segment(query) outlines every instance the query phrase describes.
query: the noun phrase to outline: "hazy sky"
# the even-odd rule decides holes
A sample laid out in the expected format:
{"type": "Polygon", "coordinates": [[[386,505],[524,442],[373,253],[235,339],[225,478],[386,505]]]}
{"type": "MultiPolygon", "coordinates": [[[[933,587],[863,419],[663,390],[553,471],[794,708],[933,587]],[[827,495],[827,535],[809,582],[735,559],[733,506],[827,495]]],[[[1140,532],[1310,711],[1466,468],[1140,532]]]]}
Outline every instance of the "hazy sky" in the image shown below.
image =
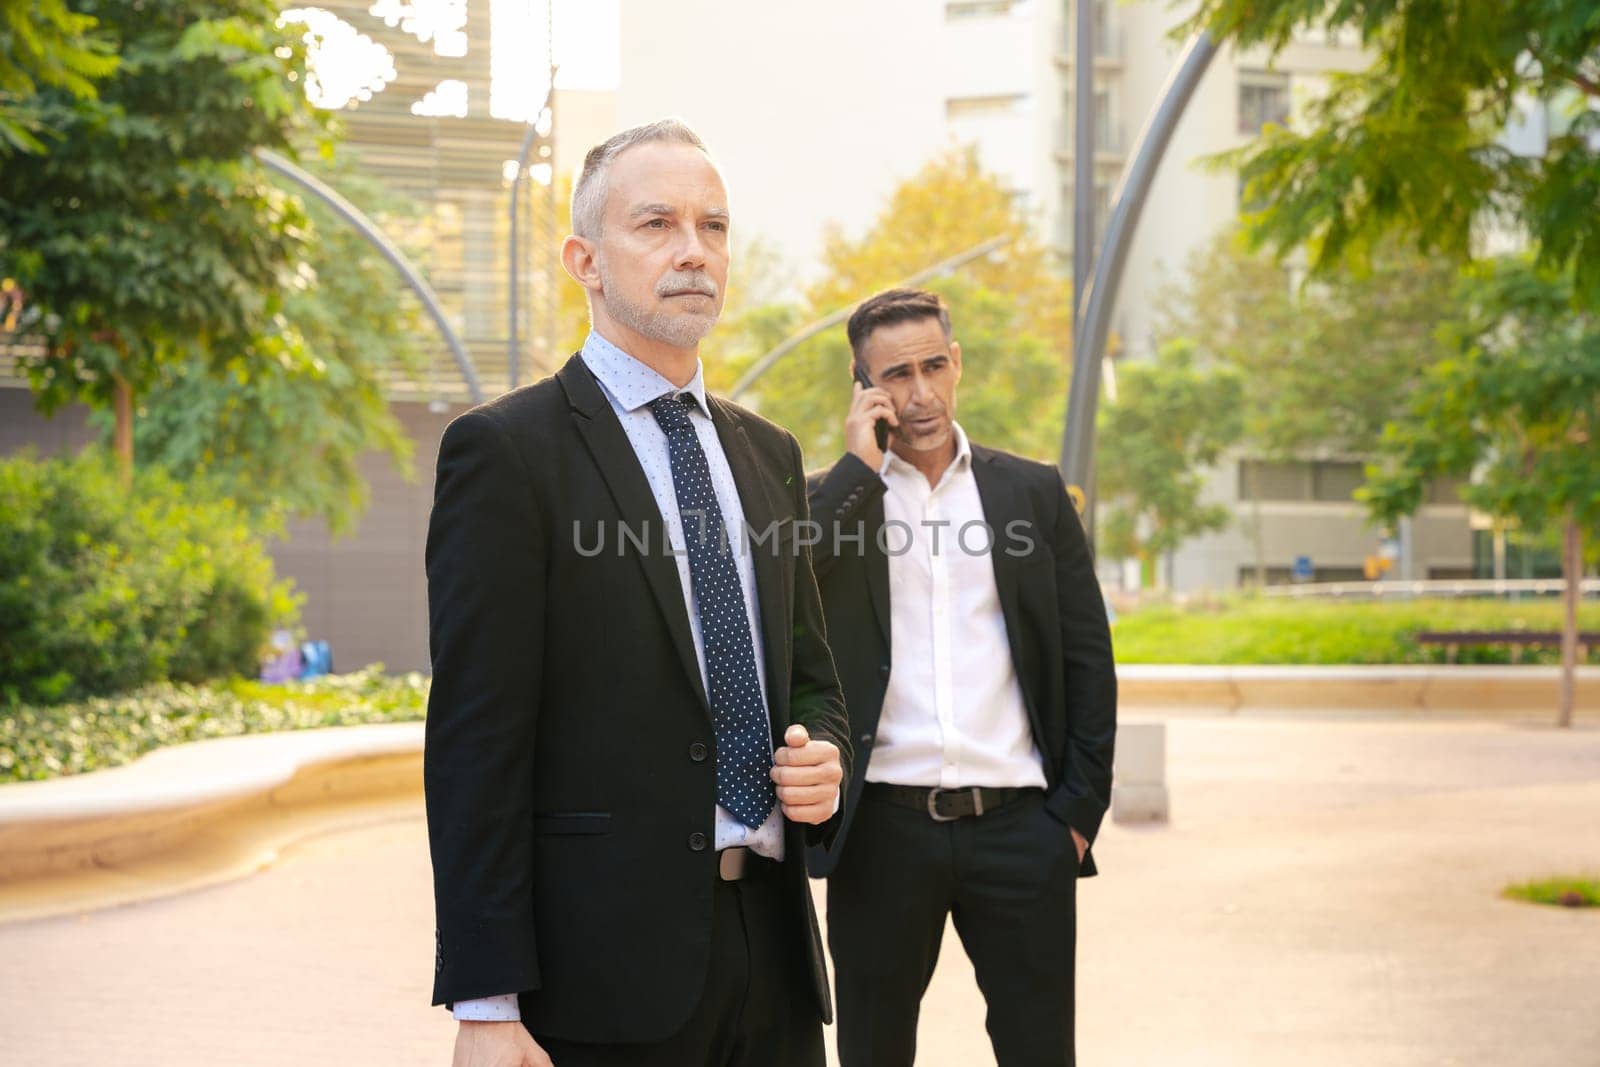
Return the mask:
{"type": "Polygon", "coordinates": [[[548,4],[553,2],[553,38],[558,67],[557,87],[576,89],[614,89],[618,81],[618,0],[475,0],[491,4],[493,49],[506,55],[506,65],[496,64],[496,77],[518,86],[515,92],[543,97],[548,66],[546,49],[548,4]]]}

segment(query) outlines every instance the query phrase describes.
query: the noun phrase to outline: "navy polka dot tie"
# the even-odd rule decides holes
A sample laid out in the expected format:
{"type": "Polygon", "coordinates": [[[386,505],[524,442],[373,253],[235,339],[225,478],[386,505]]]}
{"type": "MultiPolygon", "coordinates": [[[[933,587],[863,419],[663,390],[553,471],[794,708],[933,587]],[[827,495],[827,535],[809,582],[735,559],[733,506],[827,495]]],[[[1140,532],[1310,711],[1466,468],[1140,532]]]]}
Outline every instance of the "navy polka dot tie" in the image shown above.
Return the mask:
{"type": "Polygon", "coordinates": [[[648,405],[668,440],[670,466],[687,548],[694,600],[699,616],[716,740],[717,802],[746,826],[753,828],[763,825],[777,800],[769,772],[773,764],[768,713],[763,700],[742,585],[704,453],[689,413],[697,404],[691,393],[661,396],[648,405]]]}

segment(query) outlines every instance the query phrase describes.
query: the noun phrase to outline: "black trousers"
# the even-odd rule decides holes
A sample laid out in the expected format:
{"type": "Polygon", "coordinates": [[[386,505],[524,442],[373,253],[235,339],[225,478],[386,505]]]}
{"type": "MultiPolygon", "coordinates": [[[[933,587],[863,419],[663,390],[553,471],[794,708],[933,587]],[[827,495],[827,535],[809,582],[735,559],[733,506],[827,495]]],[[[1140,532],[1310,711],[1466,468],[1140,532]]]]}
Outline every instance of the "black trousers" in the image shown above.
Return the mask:
{"type": "Polygon", "coordinates": [[[824,1067],[825,1059],[820,1013],[804,949],[809,923],[785,897],[779,864],[755,859],[749,874],[739,882],[717,882],[714,899],[711,959],[702,996],[682,1030],[662,1042],[646,1044],[585,1044],[533,1035],[557,1067],[824,1067]]]}
{"type": "Polygon", "coordinates": [[[919,1004],[934,971],[948,915],[952,917],[988,1007],[986,1023],[999,1067],[1060,1067],[1073,1064],[1076,849],[1069,829],[1043,808],[1042,794],[1031,790],[1021,799],[982,816],[937,823],[925,812],[894,805],[875,795],[869,783],[850,828],[838,867],[828,881],[827,909],[829,944],[835,967],[840,1067],[909,1067],[914,1062],[919,1004]]]}

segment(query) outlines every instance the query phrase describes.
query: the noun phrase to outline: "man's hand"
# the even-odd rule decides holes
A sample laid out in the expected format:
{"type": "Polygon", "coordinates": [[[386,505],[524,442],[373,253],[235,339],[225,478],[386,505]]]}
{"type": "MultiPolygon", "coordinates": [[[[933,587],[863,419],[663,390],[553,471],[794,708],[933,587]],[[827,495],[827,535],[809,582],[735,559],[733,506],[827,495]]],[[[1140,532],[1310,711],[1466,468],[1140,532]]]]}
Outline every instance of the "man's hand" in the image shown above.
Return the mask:
{"type": "Polygon", "coordinates": [[[832,742],[811,740],[804,725],[793,724],[785,732],[785,746],[776,752],[771,776],[777,787],[777,794],[786,817],[797,823],[820,824],[825,822],[834,814],[843,774],[839,751],[832,742]]]}
{"type": "Polygon", "coordinates": [[[552,1061],[537,1044],[520,1021],[504,1022],[481,1022],[464,1020],[460,1022],[451,1067],[553,1067],[552,1061]]]}
{"type": "Polygon", "coordinates": [[[1077,850],[1078,861],[1081,866],[1088,847],[1088,843],[1084,837],[1075,829],[1071,829],[1071,834],[1077,850]]]}
{"type": "Polygon", "coordinates": [[[847,450],[857,456],[874,472],[879,471],[885,454],[878,448],[874,428],[878,419],[886,419],[892,427],[898,425],[898,418],[888,392],[880,388],[865,389],[858,381],[853,384],[852,403],[845,420],[845,441],[847,450]]]}

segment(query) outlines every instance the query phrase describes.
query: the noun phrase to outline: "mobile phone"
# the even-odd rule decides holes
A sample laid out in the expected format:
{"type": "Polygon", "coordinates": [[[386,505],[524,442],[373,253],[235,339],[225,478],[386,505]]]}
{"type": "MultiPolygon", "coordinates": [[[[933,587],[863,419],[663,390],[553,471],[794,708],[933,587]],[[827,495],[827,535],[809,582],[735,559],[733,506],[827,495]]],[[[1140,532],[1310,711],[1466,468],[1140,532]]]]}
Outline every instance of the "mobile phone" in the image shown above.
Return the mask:
{"type": "MultiPolygon", "coordinates": [[[[875,421],[874,427],[876,444],[881,453],[887,449],[890,425],[886,419],[880,418],[875,421]]],[[[870,389],[874,387],[863,368],[857,363],[852,363],[854,379],[862,385],[863,389],[870,389]]]]}

